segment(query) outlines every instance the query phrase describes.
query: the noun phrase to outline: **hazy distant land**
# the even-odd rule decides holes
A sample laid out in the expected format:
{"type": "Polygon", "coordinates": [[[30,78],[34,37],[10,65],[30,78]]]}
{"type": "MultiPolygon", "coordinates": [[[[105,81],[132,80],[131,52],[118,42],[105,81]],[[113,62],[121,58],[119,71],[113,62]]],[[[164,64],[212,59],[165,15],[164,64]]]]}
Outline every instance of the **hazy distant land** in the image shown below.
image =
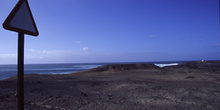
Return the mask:
{"type": "MultiPolygon", "coordinates": [[[[220,109],[220,61],[200,61],[198,62],[189,62],[174,66],[165,67],[161,68],[152,64],[141,63],[135,64],[119,64],[102,66],[94,69],[63,75],[41,75],[33,74],[25,75],[25,109],[38,110],[46,110],[50,109],[55,110],[82,110],[86,109],[97,110],[133,110],[156,109],[169,110],[174,109],[183,110],[187,109],[200,110],[215,110],[220,109]]],[[[8,79],[0,81],[0,109],[3,110],[8,109],[13,110],[17,108],[16,95],[16,76],[8,79]]]]}

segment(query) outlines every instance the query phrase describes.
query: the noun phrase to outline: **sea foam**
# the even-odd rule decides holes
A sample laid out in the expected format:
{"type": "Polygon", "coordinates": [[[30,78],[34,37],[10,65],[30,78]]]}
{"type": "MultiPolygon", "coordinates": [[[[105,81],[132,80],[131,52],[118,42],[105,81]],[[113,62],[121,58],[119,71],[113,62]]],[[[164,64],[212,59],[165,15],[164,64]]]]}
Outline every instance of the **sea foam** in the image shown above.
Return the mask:
{"type": "Polygon", "coordinates": [[[160,67],[171,66],[178,65],[180,63],[169,63],[167,64],[155,64],[155,65],[160,67]]]}

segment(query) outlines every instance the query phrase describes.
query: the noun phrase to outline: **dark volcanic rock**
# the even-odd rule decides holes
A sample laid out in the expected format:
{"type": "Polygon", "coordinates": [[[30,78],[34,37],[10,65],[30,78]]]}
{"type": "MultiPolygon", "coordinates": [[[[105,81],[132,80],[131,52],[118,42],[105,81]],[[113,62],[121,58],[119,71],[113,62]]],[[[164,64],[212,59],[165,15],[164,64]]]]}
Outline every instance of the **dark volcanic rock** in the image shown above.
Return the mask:
{"type": "Polygon", "coordinates": [[[99,67],[89,70],[86,71],[89,72],[106,72],[110,71],[108,72],[119,71],[131,70],[146,69],[159,69],[161,68],[153,64],[142,63],[138,63],[136,64],[115,64],[107,65],[99,67]]]}
{"type": "Polygon", "coordinates": [[[188,62],[173,66],[165,67],[163,68],[170,68],[168,69],[173,68],[177,68],[175,69],[180,68],[195,69],[202,70],[209,70],[216,71],[220,71],[220,61],[196,61],[194,62],[188,62]]]}

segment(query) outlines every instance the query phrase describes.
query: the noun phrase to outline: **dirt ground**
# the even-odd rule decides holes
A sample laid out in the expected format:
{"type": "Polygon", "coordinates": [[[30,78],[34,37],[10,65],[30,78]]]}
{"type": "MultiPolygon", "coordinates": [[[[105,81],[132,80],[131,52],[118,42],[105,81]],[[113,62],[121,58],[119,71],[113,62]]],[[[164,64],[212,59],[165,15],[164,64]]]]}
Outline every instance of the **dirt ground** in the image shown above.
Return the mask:
{"type": "MultiPolygon", "coordinates": [[[[25,110],[89,110],[143,110],[184,110],[188,109],[193,110],[220,110],[220,73],[219,62],[215,63],[206,62],[206,65],[200,62],[195,64],[190,63],[177,66],[162,68],[155,67],[145,68],[138,68],[128,69],[130,68],[123,69],[127,65],[117,65],[109,66],[103,70],[104,67],[100,67],[97,71],[97,69],[65,75],[41,75],[33,74],[25,75],[25,88],[24,92],[25,102],[25,110]],[[102,68],[102,71],[99,69],[102,68]]],[[[16,87],[17,83],[15,77],[0,81],[0,110],[16,110],[17,106],[16,91],[17,91],[16,87]]]]}

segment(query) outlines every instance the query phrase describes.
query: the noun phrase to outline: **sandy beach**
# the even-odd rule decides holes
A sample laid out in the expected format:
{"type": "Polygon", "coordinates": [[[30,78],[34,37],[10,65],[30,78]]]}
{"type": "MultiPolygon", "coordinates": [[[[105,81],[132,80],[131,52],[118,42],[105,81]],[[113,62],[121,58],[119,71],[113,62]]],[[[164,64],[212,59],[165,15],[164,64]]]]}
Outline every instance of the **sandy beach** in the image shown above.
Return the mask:
{"type": "MultiPolygon", "coordinates": [[[[193,110],[220,110],[220,62],[208,61],[199,61],[197,62],[192,62],[184,63],[179,65],[160,68],[152,64],[145,64],[141,63],[137,64],[122,64],[108,65],[89,70],[63,75],[45,75],[31,74],[25,75],[25,80],[24,84],[25,88],[24,92],[25,104],[25,110],[99,110],[184,110],[188,109],[193,110]]],[[[0,80],[0,110],[15,110],[17,107],[16,90],[17,83],[16,76],[5,80],[0,80]]]]}

